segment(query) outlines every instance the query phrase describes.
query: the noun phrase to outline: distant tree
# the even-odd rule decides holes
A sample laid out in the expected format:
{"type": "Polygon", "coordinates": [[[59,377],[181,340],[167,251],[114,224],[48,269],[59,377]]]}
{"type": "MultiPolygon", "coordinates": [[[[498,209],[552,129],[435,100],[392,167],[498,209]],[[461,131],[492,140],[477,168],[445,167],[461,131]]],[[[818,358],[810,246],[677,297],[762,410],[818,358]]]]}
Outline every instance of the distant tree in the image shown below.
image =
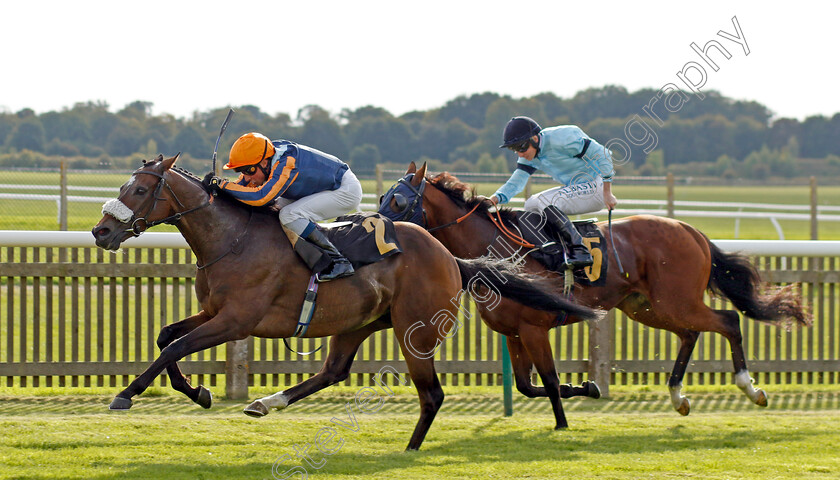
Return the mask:
{"type": "Polygon", "coordinates": [[[479,94],[475,94],[468,96],[463,95],[451,100],[438,110],[438,115],[439,119],[444,122],[449,122],[456,119],[475,129],[481,129],[484,125],[487,110],[492,103],[501,97],[498,94],[489,92],[479,94]]]}
{"type": "Polygon", "coordinates": [[[21,150],[25,149],[37,152],[43,152],[46,142],[44,129],[40,121],[34,117],[27,117],[16,126],[10,137],[9,143],[11,147],[21,150]]]}
{"type": "Polygon", "coordinates": [[[188,124],[179,131],[173,140],[173,147],[177,150],[190,155],[197,159],[211,159],[213,144],[203,136],[202,131],[194,125],[188,124]]]}
{"type": "Polygon", "coordinates": [[[118,116],[141,121],[145,120],[149,117],[151,117],[153,104],[152,102],[144,101],[135,101],[128,104],[121,110],[117,114],[118,116]]]}
{"type": "Polygon", "coordinates": [[[354,147],[350,152],[349,159],[349,163],[355,172],[369,172],[374,170],[377,164],[381,163],[381,155],[378,148],[374,145],[369,144],[365,144],[354,147]]]}
{"type": "Polygon", "coordinates": [[[305,120],[302,128],[299,133],[298,141],[302,143],[340,158],[347,158],[349,151],[342,135],[341,129],[337,121],[331,117],[327,111],[318,107],[309,110],[303,117],[305,120]]]}

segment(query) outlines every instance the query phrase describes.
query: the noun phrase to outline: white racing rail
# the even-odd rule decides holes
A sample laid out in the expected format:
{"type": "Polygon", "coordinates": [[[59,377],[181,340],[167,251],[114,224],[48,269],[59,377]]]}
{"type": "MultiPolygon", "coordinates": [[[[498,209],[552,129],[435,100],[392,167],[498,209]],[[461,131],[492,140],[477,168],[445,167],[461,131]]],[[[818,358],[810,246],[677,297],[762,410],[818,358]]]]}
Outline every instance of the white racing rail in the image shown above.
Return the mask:
{"type": "MultiPolygon", "coordinates": [[[[818,257],[840,256],[840,241],[778,240],[711,240],[722,250],[730,252],[739,252],[752,255],[818,257]]],[[[82,248],[95,247],[94,239],[90,231],[22,231],[8,230],[0,232],[0,247],[53,247],[82,248]]],[[[189,248],[180,233],[170,232],[147,232],[139,236],[128,240],[123,244],[123,248],[189,248]]]]}

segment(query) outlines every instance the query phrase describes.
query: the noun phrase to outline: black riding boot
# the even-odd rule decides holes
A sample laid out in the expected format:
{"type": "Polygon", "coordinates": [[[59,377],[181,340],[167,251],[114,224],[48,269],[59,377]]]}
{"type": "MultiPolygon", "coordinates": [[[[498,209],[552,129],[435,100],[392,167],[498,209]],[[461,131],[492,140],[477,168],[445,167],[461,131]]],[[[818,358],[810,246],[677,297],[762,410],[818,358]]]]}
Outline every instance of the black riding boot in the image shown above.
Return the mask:
{"type": "Polygon", "coordinates": [[[354,274],[354,269],[351,263],[338,250],[329,240],[324,233],[316,228],[306,238],[306,240],[319,247],[327,253],[331,261],[331,267],[318,274],[316,279],[320,282],[325,282],[336,279],[350,276],[354,274]]]}
{"type": "Polygon", "coordinates": [[[583,243],[583,239],[571,221],[555,205],[551,205],[544,209],[547,220],[560,232],[562,238],[567,245],[568,251],[567,263],[574,269],[590,266],[593,264],[593,259],[589,251],[583,243]]]}

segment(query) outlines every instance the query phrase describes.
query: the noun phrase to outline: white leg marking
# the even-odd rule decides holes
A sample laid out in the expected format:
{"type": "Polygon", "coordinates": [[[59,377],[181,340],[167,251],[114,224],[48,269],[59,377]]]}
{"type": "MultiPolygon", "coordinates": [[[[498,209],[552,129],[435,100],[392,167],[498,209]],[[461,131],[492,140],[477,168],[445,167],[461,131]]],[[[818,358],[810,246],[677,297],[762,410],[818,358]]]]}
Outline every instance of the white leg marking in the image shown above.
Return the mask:
{"type": "Polygon", "coordinates": [[[289,403],[289,399],[282,391],[272,395],[256,400],[269,409],[274,408],[279,410],[283,409],[287,407],[289,403]]]}
{"type": "Polygon", "coordinates": [[[673,407],[678,410],[682,404],[685,397],[681,395],[682,383],[674,387],[669,387],[670,394],[673,407]]]}
{"type": "Polygon", "coordinates": [[[755,403],[758,401],[760,393],[759,394],[760,390],[756,390],[753,386],[753,380],[750,376],[748,370],[744,370],[735,374],[735,382],[739,389],[740,389],[755,403]]]}

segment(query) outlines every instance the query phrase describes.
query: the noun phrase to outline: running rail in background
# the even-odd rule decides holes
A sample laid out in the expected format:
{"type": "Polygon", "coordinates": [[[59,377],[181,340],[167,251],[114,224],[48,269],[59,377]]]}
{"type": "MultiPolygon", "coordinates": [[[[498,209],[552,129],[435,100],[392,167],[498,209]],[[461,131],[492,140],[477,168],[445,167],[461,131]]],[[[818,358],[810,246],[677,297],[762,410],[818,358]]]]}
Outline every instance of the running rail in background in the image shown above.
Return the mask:
{"type": "MultiPolygon", "coordinates": [[[[840,256],[840,241],[780,240],[711,240],[721,249],[731,252],[740,252],[753,255],[817,257],[840,256]]],[[[0,232],[0,247],[58,247],[76,248],[95,247],[94,238],[89,231],[27,231],[7,230],[0,232]]],[[[123,244],[123,248],[189,248],[180,233],[170,232],[147,232],[140,236],[130,239],[123,244]]]]}

